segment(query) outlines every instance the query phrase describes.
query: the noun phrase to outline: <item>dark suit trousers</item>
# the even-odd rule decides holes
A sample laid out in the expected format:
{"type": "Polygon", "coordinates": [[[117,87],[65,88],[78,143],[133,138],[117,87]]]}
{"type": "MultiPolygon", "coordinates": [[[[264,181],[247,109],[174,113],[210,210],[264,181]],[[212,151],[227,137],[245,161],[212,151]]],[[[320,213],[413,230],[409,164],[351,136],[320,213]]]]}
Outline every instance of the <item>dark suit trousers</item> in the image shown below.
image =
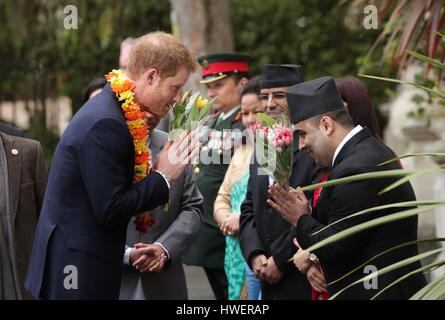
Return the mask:
{"type": "Polygon", "coordinates": [[[228,298],[228,282],[226,274],[224,269],[206,268],[204,268],[205,271],[210,284],[216,299],[219,300],[227,300],[228,298]]]}

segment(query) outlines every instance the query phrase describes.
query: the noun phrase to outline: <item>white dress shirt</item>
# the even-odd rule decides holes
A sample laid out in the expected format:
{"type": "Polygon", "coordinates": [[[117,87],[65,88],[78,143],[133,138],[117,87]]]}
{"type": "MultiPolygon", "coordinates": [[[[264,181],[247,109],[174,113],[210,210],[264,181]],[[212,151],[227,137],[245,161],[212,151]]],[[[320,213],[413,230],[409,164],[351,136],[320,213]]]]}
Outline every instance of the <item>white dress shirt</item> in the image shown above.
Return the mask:
{"type": "Polygon", "coordinates": [[[334,155],[332,161],[332,165],[333,167],[336,158],[344,146],[349,140],[363,129],[363,127],[359,125],[358,125],[352,129],[343,139],[339,145],[337,147],[334,153],[334,155]]]}

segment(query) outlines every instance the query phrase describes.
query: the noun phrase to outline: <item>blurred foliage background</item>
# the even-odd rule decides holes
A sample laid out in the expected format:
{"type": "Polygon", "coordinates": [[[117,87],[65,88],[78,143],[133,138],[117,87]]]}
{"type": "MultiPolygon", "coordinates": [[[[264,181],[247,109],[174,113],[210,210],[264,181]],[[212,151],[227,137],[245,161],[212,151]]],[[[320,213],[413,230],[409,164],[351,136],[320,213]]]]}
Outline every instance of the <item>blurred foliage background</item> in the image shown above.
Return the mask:
{"type": "MultiPolygon", "coordinates": [[[[129,36],[136,37],[154,30],[171,31],[170,16],[171,7],[168,0],[73,0],[68,3],[78,8],[78,30],[66,30],[63,25],[65,1],[59,0],[0,0],[0,73],[0,101],[32,100],[39,106],[32,116],[31,127],[24,135],[41,141],[49,163],[58,140],[57,136],[45,128],[46,98],[68,95],[72,102],[73,114],[81,105],[84,88],[93,79],[118,66],[119,47],[122,40],[129,36]]],[[[322,0],[227,0],[230,4],[233,35],[236,51],[253,55],[252,73],[260,73],[264,63],[295,63],[302,64],[306,80],[325,75],[339,77],[363,72],[374,71],[379,62],[364,58],[381,30],[366,30],[363,26],[363,6],[355,6],[346,1],[322,0]]],[[[376,106],[388,98],[388,84],[374,82],[370,89],[376,106]]]]}

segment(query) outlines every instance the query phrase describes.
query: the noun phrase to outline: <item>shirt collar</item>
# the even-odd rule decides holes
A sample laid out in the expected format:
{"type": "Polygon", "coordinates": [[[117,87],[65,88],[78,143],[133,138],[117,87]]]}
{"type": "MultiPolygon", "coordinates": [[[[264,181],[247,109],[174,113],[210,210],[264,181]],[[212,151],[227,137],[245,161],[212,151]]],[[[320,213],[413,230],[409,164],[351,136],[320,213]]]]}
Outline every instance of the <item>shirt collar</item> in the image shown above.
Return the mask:
{"type": "Polygon", "coordinates": [[[239,106],[237,106],[235,107],[226,113],[221,112],[221,115],[220,113],[219,117],[221,120],[222,121],[226,120],[228,118],[232,115],[237,111],[239,110],[239,106]]]}
{"type": "Polygon", "coordinates": [[[363,127],[359,125],[358,125],[352,129],[343,139],[339,145],[337,147],[334,153],[334,155],[332,161],[332,166],[334,165],[336,158],[344,146],[349,140],[363,129],[363,127]]]}

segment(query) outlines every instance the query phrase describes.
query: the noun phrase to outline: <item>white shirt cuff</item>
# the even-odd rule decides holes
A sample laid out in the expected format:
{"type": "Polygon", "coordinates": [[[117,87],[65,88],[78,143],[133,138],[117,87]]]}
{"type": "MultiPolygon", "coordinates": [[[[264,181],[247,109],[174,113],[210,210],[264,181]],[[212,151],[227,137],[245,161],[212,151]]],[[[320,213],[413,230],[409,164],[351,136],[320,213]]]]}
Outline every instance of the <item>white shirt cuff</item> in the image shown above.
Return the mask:
{"type": "Polygon", "coordinates": [[[155,171],[158,173],[163,177],[167,185],[169,190],[170,190],[170,183],[168,179],[164,173],[160,171],[155,171]]]}
{"type": "Polygon", "coordinates": [[[123,261],[124,265],[130,265],[130,256],[132,248],[133,247],[128,247],[125,249],[123,261]]]}
{"type": "Polygon", "coordinates": [[[167,256],[167,260],[171,259],[170,258],[170,256],[168,251],[162,244],[158,242],[154,242],[153,244],[159,245],[164,251],[165,252],[167,256]]]}

